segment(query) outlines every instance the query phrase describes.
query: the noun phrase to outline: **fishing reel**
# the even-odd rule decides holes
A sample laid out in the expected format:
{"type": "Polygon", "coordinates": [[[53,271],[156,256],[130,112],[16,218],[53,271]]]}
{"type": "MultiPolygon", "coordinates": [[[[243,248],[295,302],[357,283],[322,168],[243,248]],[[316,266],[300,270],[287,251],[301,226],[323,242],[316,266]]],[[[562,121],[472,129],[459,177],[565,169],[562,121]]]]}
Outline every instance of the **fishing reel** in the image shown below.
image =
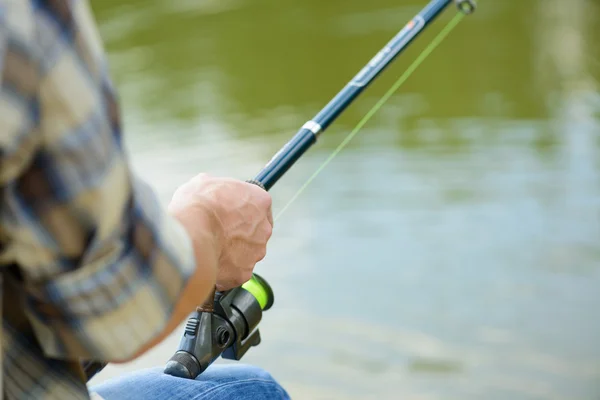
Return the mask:
{"type": "Polygon", "coordinates": [[[259,331],[256,327],[262,318],[262,313],[273,306],[274,298],[273,291],[267,282],[255,273],[250,280],[240,287],[224,292],[217,292],[210,295],[206,302],[192,313],[188,319],[178,349],[165,366],[164,373],[170,375],[181,378],[194,379],[203,372],[220,356],[226,359],[235,360],[240,360],[250,347],[258,345],[261,340],[259,331]]]}

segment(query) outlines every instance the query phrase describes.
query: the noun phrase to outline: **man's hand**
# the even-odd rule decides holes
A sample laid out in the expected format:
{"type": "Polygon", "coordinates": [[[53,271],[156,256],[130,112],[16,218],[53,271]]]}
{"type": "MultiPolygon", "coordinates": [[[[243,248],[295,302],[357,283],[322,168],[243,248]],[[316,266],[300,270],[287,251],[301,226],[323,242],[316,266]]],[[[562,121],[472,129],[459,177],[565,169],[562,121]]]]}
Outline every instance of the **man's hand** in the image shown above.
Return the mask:
{"type": "Polygon", "coordinates": [[[234,179],[213,177],[206,174],[200,174],[176,189],[167,211],[183,225],[193,244],[196,263],[196,269],[182,293],[165,328],[150,341],[144,344],[132,356],[111,360],[115,363],[127,362],[138,357],[163,340],[179,325],[194,308],[203,302],[215,286],[220,290],[227,290],[241,285],[251,278],[252,272],[256,263],[266,256],[266,245],[272,234],[273,221],[271,207],[272,202],[270,194],[258,186],[234,179]]]}
{"type": "Polygon", "coordinates": [[[270,194],[258,186],[234,179],[213,177],[206,174],[199,174],[177,189],[169,206],[169,212],[183,224],[193,241],[198,261],[206,258],[202,253],[206,247],[209,234],[217,250],[218,266],[216,273],[216,285],[218,290],[227,290],[241,285],[251,278],[255,264],[266,256],[266,245],[272,234],[273,220],[271,207],[272,201],[270,194]]]}

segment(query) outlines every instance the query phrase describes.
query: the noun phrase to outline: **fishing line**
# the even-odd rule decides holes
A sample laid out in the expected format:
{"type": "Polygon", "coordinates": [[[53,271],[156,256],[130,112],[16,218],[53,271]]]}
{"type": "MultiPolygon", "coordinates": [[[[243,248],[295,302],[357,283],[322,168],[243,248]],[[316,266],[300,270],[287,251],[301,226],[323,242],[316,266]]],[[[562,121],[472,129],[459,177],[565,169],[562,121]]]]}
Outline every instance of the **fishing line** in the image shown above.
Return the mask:
{"type": "Polygon", "coordinates": [[[438,34],[420,54],[384,95],[358,123],[355,127],[303,185],[298,190],[283,208],[279,212],[274,218],[275,222],[305,190],[310,184],[356,135],[369,120],[386,102],[402,84],[404,84],[425,59],[428,57],[459,23],[466,14],[458,12],[452,19],[438,34]]]}

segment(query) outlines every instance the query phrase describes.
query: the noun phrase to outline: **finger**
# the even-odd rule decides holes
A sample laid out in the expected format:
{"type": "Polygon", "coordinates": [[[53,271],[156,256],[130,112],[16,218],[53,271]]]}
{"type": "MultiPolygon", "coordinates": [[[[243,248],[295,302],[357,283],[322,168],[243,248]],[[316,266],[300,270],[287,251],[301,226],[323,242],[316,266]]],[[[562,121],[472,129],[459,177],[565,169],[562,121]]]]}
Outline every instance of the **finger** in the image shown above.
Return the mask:
{"type": "Polygon", "coordinates": [[[218,291],[226,291],[234,288],[238,286],[240,286],[237,281],[234,277],[223,277],[217,280],[216,285],[215,285],[218,291]]]}
{"type": "Polygon", "coordinates": [[[216,290],[220,292],[226,291],[227,290],[226,286],[221,285],[223,284],[217,283],[216,286],[216,290]]]}
{"type": "Polygon", "coordinates": [[[241,286],[249,280],[251,279],[252,275],[256,262],[252,262],[243,267],[239,266],[233,271],[231,276],[219,278],[215,285],[218,291],[224,291],[232,289],[241,286]]]}
{"type": "Polygon", "coordinates": [[[266,209],[271,208],[272,206],[272,198],[271,194],[257,185],[252,185],[254,186],[256,195],[257,195],[261,205],[266,209]]]}
{"type": "Polygon", "coordinates": [[[273,208],[269,207],[267,213],[267,218],[272,228],[274,225],[274,221],[273,216],[272,209],[273,208]]]}
{"type": "Polygon", "coordinates": [[[255,264],[263,260],[266,256],[267,251],[266,246],[261,246],[255,253],[255,258],[254,256],[255,263],[252,265],[251,270],[252,271],[255,266],[255,264]]]}
{"type": "Polygon", "coordinates": [[[262,234],[265,242],[265,246],[266,244],[271,237],[273,232],[273,226],[269,223],[265,221],[262,225],[262,234]]]}

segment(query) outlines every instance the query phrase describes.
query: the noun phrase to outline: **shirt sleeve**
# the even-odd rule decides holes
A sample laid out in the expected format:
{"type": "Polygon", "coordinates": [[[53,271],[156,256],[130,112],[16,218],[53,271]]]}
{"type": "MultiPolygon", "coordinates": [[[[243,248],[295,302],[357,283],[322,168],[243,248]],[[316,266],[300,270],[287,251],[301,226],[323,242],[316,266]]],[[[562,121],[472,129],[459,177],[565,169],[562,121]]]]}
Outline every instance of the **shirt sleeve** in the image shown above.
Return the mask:
{"type": "Polygon", "coordinates": [[[54,1],[33,9],[33,37],[22,37],[4,50],[4,71],[0,101],[0,128],[10,141],[11,154],[4,152],[2,170],[3,195],[0,215],[3,235],[2,263],[11,262],[19,267],[27,297],[27,315],[46,354],[51,357],[96,359],[109,361],[131,356],[163,330],[195,266],[191,241],[182,226],[165,212],[151,187],[136,177],[129,165],[123,145],[118,107],[105,66],[102,50],[87,2],[54,1]],[[31,77],[23,76],[23,65],[31,69],[31,77]]]}

